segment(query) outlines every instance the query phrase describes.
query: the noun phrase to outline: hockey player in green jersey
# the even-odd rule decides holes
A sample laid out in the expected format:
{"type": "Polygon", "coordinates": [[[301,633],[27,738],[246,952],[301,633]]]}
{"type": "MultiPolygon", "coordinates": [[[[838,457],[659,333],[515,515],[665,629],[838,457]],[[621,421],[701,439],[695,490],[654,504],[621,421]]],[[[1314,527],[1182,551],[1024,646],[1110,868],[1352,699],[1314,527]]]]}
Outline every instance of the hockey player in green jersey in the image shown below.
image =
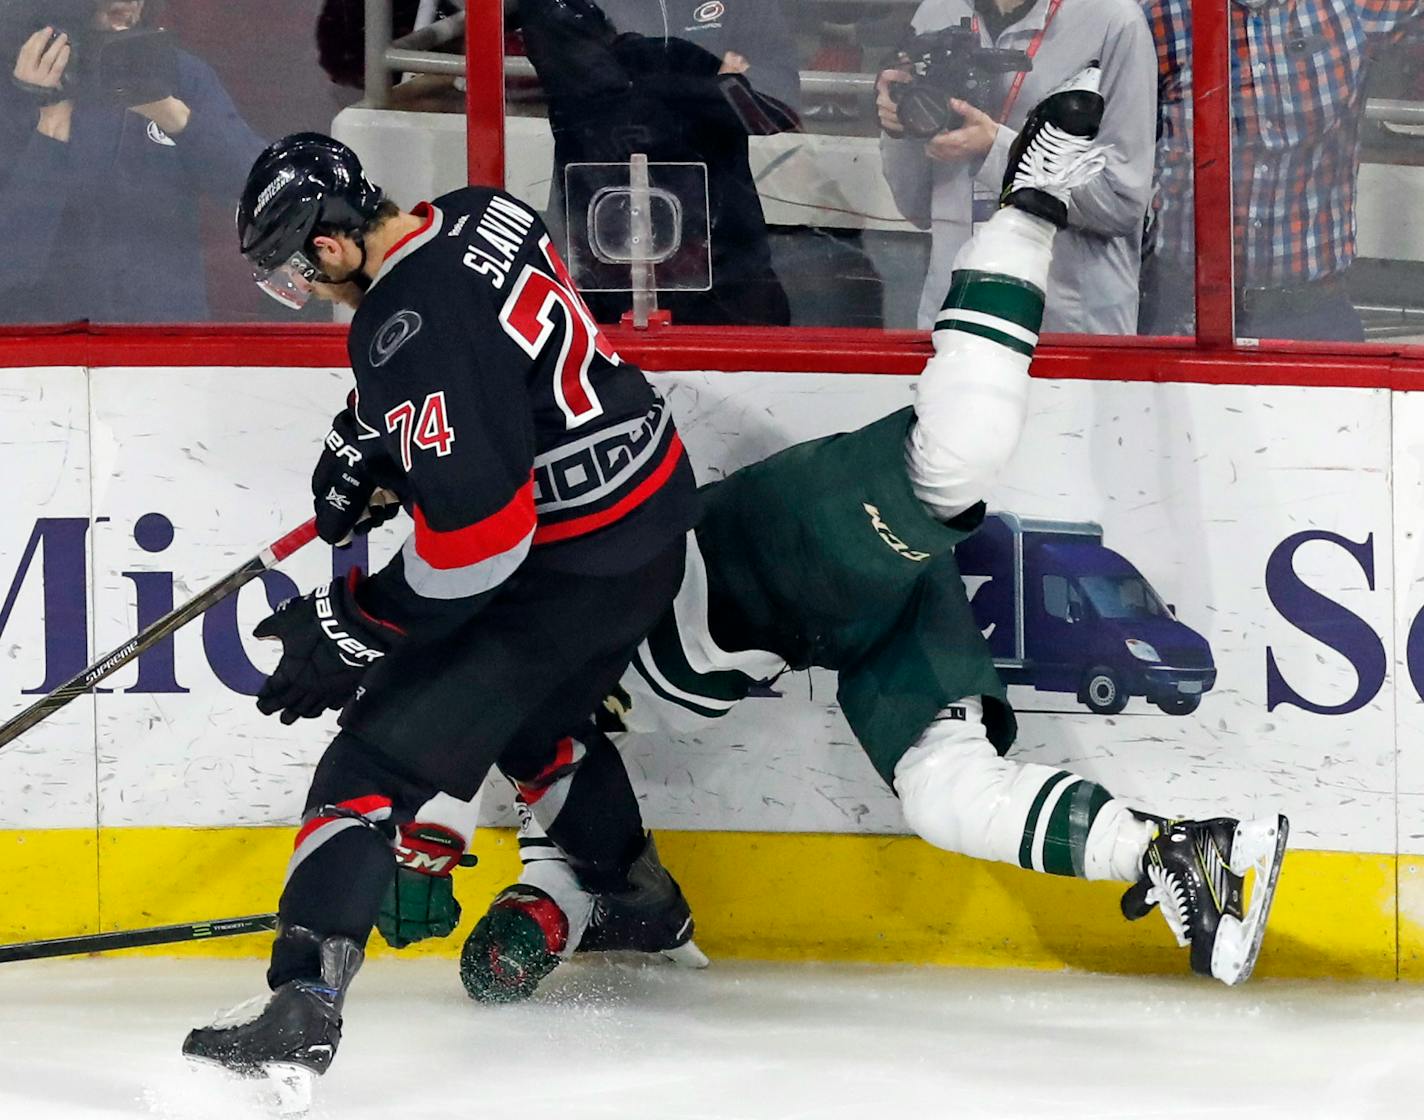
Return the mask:
{"type": "MultiPolygon", "coordinates": [[[[1122,912],[1138,919],[1158,904],[1196,971],[1233,984],[1249,976],[1258,952],[1287,835],[1286,818],[1169,820],[1136,811],[1093,781],[1061,769],[1007,758],[1016,722],[965,593],[953,550],[986,516],[982,495],[1008,460],[1023,428],[1054,235],[1069,218],[1072,188],[1092,177],[1111,155],[1092,144],[1104,108],[1092,67],[1038,105],[1014,143],[999,210],[963,250],[934,332],[934,354],[920,378],[916,403],[855,431],[797,445],[704,488],[704,514],[689,543],[684,580],[672,607],[640,646],[612,705],[628,731],[684,731],[723,715],[758,682],[813,665],[837,671],[839,706],[871,762],[899,797],[907,825],[936,847],[1043,872],[1128,883],[1122,912]],[[1244,876],[1256,871],[1248,909],[1244,876]]],[[[685,905],[667,872],[650,864],[631,895],[594,897],[543,833],[557,816],[598,812],[567,798],[519,787],[525,800],[521,882],[499,894],[465,945],[461,972],[471,996],[490,1001],[520,998],[574,949],[617,948],[686,953],[685,905]]]]}

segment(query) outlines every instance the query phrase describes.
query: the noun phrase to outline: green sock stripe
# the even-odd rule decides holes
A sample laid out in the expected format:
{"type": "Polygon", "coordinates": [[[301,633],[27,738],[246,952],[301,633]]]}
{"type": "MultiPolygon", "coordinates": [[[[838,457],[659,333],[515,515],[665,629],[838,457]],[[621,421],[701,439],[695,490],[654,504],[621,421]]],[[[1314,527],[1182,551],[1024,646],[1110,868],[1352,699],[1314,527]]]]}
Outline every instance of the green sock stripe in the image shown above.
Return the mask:
{"type": "Polygon", "coordinates": [[[1035,834],[1040,816],[1050,794],[1056,786],[1072,777],[1068,772],[1060,771],[1042,785],[1031,805],[1025,822],[1019,854],[1019,865],[1026,869],[1034,870],[1034,864],[1032,859],[1035,834]]]}
{"type": "Polygon", "coordinates": [[[711,700],[719,700],[734,703],[746,697],[752,682],[747,675],[735,670],[724,670],[701,674],[690,666],[683,648],[674,615],[670,611],[648,636],[647,642],[653,663],[669,684],[685,692],[711,700]]]}
{"type": "Polygon", "coordinates": [[[632,664],[635,669],[654,693],[667,702],[681,707],[707,718],[717,718],[725,715],[729,709],[704,707],[685,698],[668,692],[647,669],[640,654],[635,654],[632,664]]]}
{"type": "Polygon", "coordinates": [[[1083,878],[1085,870],[1085,857],[1087,836],[1098,813],[1112,797],[1105,789],[1089,781],[1079,780],[1066,790],[1051,814],[1045,834],[1042,861],[1046,873],[1083,878]]]}
{"type": "Polygon", "coordinates": [[[1030,358],[1035,354],[1035,348],[1032,344],[981,324],[957,320],[947,322],[942,319],[936,323],[936,329],[948,329],[972,334],[989,340],[1030,358]]]}
{"type": "Polygon", "coordinates": [[[960,270],[954,273],[950,290],[940,310],[945,311],[962,308],[1002,318],[1036,334],[1041,328],[1044,306],[1044,294],[1028,282],[1002,274],[970,270],[960,270]]]}

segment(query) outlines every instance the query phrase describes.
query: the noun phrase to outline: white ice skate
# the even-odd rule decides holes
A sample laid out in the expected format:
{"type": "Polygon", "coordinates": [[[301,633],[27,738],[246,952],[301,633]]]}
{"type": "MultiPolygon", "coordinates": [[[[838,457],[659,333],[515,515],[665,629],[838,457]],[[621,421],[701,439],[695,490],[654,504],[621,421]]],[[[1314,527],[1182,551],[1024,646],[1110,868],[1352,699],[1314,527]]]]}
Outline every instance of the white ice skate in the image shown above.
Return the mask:
{"type": "Polygon", "coordinates": [[[1140,919],[1157,904],[1180,946],[1190,948],[1191,969],[1233,986],[1250,977],[1260,951],[1290,828],[1284,815],[1240,821],[1228,818],[1199,821],[1154,819],[1159,832],[1149,844],[1142,863],[1142,878],[1122,896],[1122,910],[1127,919],[1140,919]],[[1251,874],[1248,905],[1246,875],[1251,874]]]}

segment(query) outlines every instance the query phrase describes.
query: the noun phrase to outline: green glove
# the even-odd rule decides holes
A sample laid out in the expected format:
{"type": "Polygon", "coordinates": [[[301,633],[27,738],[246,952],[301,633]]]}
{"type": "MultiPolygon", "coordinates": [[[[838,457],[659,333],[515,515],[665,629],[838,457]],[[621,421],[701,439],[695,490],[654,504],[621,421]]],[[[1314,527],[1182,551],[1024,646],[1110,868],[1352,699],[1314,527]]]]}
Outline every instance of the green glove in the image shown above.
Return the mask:
{"type": "Polygon", "coordinates": [[[397,867],[395,875],[383,899],[377,921],[377,929],[391,948],[401,949],[421,940],[447,937],[457,928],[462,910],[454,896],[452,880],[449,876],[435,877],[397,867]]]}
{"type": "Polygon", "coordinates": [[[477,857],[465,854],[466,840],[444,825],[416,822],[399,828],[395,850],[396,872],[382,902],[376,928],[392,948],[401,949],[421,940],[447,937],[457,928],[462,909],[454,897],[451,873],[456,866],[474,866],[477,857]]]}

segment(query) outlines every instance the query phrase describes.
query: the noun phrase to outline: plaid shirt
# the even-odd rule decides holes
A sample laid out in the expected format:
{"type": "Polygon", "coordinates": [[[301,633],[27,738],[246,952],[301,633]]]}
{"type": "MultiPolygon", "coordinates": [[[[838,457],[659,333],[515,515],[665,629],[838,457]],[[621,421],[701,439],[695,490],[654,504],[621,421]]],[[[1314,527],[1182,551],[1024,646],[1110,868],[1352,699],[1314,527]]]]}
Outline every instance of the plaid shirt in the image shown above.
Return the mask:
{"type": "MultiPolygon", "coordinates": [[[[1237,284],[1246,287],[1288,287],[1328,277],[1349,267],[1355,255],[1354,199],[1358,165],[1358,140],[1372,37],[1403,38],[1405,23],[1421,12],[1421,0],[1284,0],[1254,12],[1228,0],[1232,37],[1234,235],[1237,284]]],[[[1156,252],[1187,262],[1193,258],[1191,0],[1143,0],[1159,58],[1158,183],[1154,206],[1156,252]]]]}

